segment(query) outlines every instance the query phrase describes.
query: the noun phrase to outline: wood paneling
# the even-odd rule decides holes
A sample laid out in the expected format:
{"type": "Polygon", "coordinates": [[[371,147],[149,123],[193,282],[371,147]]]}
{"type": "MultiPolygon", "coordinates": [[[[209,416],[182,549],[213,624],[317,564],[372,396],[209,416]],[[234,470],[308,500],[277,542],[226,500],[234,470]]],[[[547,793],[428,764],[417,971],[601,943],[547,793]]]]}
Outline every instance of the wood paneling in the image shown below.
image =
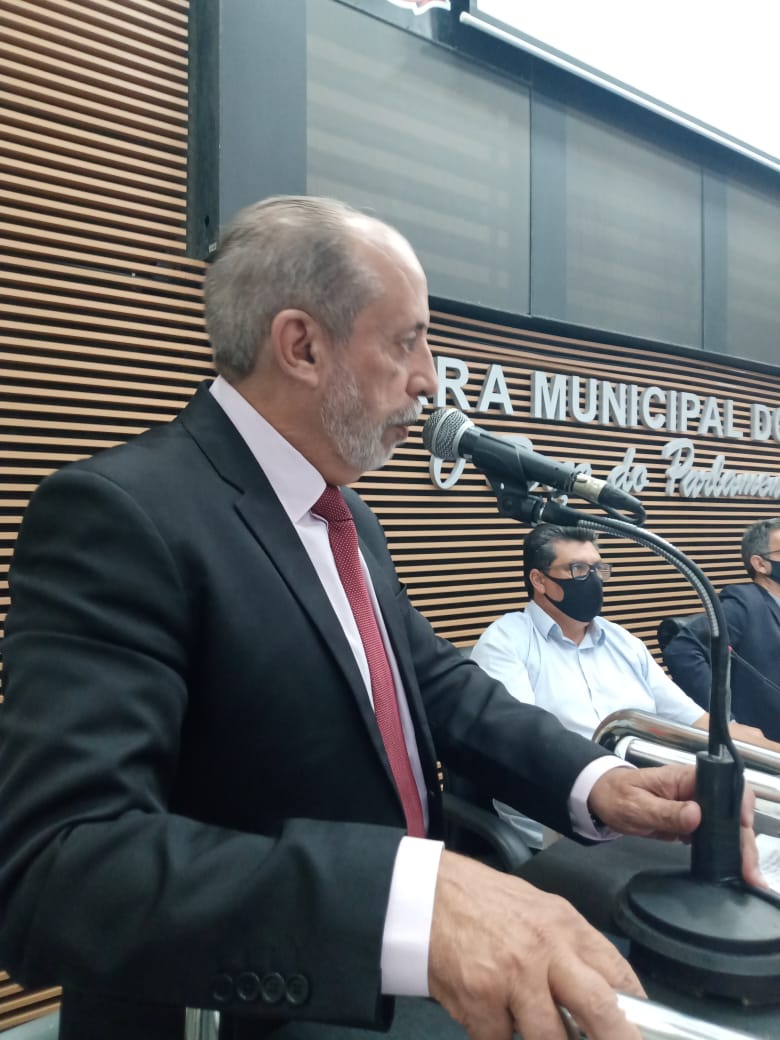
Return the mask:
{"type": "MultiPolygon", "coordinates": [[[[58,466],[120,441],[176,414],[211,367],[201,313],[202,263],[185,258],[188,0],[35,0],[0,0],[0,238],[2,249],[0,295],[0,618],[8,607],[7,567],[24,508],[38,482],[58,466]]],[[[56,1009],[59,989],[25,991],[0,973],[0,1031],[25,1022],[56,1009]]]]}

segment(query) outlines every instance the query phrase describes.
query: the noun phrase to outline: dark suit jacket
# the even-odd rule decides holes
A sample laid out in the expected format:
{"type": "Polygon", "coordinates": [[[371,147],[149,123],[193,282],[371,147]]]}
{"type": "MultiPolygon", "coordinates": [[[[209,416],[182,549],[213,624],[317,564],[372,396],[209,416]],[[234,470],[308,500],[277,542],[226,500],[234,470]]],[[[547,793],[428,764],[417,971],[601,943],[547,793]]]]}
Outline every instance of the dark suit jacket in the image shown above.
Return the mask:
{"type": "MultiPolygon", "coordinates": [[[[732,714],[738,722],[760,728],[771,739],[780,741],[780,607],[771,595],[753,582],[725,587],[719,595],[727,622],[730,645],[733,651],[731,659],[732,714]]],[[[671,640],[664,651],[664,661],[676,683],[705,708],[709,708],[711,681],[708,626],[705,617],[696,620],[671,640]]]]}
{"type": "MultiPolygon", "coordinates": [[[[12,603],[5,642],[6,700],[0,714],[0,904],[3,910],[0,962],[26,985],[64,984],[63,1019],[79,1038],[135,1036],[166,1036],[181,1007],[218,1007],[227,1016],[252,1016],[259,1036],[271,1023],[294,1018],[380,1024],[388,1006],[380,994],[380,948],[390,880],[404,819],[368,698],[349,647],[306,552],[247,446],[204,386],[177,420],[116,448],[65,468],[43,482],[25,516],[12,567],[12,603]]],[[[577,773],[602,751],[562,728],[551,715],[518,702],[432,631],[399,584],[380,526],[355,492],[346,492],[409,699],[427,785],[432,835],[442,831],[436,756],[493,794],[568,834],[567,796],[577,773]]]]}

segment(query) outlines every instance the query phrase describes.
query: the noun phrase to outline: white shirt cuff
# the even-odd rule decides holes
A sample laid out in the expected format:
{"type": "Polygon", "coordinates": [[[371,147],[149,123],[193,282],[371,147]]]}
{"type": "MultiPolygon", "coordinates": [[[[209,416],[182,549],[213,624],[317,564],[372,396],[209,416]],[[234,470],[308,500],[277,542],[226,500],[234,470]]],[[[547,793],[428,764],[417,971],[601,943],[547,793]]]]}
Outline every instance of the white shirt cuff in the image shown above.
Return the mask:
{"type": "Polygon", "coordinates": [[[589,763],[577,777],[571,790],[569,800],[569,813],[574,832],[582,837],[595,841],[608,840],[618,836],[620,832],[614,830],[604,825],[595,824],[587,805],[588,798],[598,779],[613,768],[622,767],[636,768],[633,765],[616,756],[603,756],[589,763]]]}
{"type": "Polygon", "coordinates": [[[428,955],[436,884],[443,843],[409,836],[402,838],[398,848],[391,884],[383,936],[381,960],[381,992],[386,995],[428,997],[428,955]]]}

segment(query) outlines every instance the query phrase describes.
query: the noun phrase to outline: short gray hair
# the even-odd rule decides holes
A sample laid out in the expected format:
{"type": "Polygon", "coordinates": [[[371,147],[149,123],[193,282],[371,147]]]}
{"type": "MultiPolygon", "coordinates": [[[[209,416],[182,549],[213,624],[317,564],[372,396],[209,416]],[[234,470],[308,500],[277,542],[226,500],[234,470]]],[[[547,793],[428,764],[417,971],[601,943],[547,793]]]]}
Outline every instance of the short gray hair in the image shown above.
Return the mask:
{"type": "Polygon", "coordinates": [[[334,199],[299,196],[278,196],[261,201],[240,211],[220,237],[215,260],[208,267],[204,287],[205,315],[216,370],[231,382],[251,373],[259,352],[268,337],[273,319],[284,308],[300,309],[311,315],[337,343],[348,340],[356,315],[381,292],[378,276],[360,258],[355,247],[360,237],[360,223],[374,219],[334,199]]]}
{"type": "Polygon", "coordinates": [[[752,555],[762,555],[769,552],[769,539],[771,531],[780,529],[780,517],[759,521],[749,526],[744,532],[741,545],[742,558],[748,574],[752,578],[756,575],[751,563],[752,555]]]}

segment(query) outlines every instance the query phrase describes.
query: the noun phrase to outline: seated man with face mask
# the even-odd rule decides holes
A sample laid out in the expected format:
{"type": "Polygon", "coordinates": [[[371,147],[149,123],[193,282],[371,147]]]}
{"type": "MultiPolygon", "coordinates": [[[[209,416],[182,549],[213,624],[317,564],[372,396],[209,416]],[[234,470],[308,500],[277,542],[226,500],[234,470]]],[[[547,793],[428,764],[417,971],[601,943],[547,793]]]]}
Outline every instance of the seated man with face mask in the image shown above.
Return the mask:
{"type": "MultiPolygon", "coordinates": [[[[778,666],[780,662],[780,517],[758,520],[745,530],[741,544],[742,561],[751,580],[747,583],[731,584],[721,589],[719,597],[727,623],[731,655],[731,674],[732,712],[737,719],[760,728],[774,739],[780,739],[780,690],[778,686],[778,666]]],[[[705,707],[709,705],[712,678],[709,653],[709,631],[706,619],[703,615],[685,627],[664,649],[664,662],[675,681],[698,703],[705,707]]]]}
{"type": "MultiPolygon", "coordinates": [[[[616,710],[633,709],[654,713],[667,720],[708,730],[710,716],[666,675],[642,642],[624,628],[601,617],[604,583],[611,575],[611,565],[602,560],[592,533],[578,528],[544,524],[534,528],[524,542],[523,563],[525,585],[530,601],[525,611],[510,612],[488,626],[470,655],[486,672],[503,683],[516,699],[549,710],[568,728],[590,738],[601,721],[616,710]]],[[[493,802],[498,814],[521,830],[526,841],[534,849],[542,846],[542,826],[500,802],[493,802]]],[[[780,745],[768,741],[759,730],[734,723],[730,726],[733,737],[780,751],[780,745]]]]}

